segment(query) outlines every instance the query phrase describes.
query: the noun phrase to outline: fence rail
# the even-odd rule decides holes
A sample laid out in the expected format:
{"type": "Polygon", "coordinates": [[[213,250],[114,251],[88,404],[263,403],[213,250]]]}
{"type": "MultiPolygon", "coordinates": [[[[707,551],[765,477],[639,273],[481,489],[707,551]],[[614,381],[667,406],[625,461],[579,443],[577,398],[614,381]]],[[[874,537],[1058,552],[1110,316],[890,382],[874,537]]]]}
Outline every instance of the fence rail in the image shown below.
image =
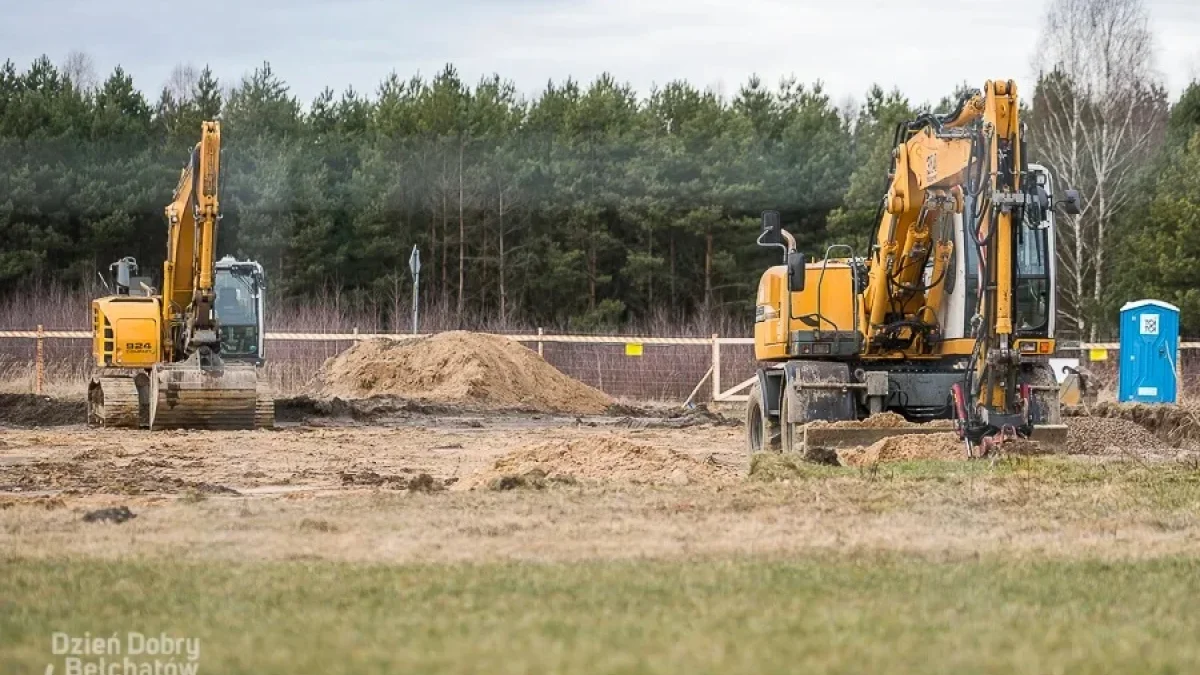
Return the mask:
{"type": "MultiPolygon", "coordinates": [[[[546,333],[504,334],[503,337],[528,345],[546,360],[570,375],[617,396],[715,401],[743,402],[747,396],[745,392],[754,383],[753,337],[649,337],[650,336],[560,335],[546,333]],[[645,356],[640,364],[631,360],[645,356]],[[643,347],[657,347],[643,352],[643,347]]],[[[354,342],[374,339],[404,340],[427,337],[431,334],[267,332],[266,341],[277,343],[269,352],[271,362],[305,361],[294,379],[311,374],[318,363],[354,342]]],[[[33,361],[33,372],[30,373],[34,392],[42,394],[46,361],[87,359],[86,351],[60,348],[45,350],[46,341],[56,340],[76,341],[92,338],[91,331],[47,330],[0,331],[0,347],[7,341],[33,341],[20,350],[26,365],[33,361]]],[[[1060,348],[1060,352],[1078,353],[1081,361],[1100,360],[1094,364],[1101,372],[1115,368],[1107,352],[1120,352],[1118,342],[1080,343],[1077,347],[1060,348]]],[[[1200,340],[1179,343],[1181,352],[1200,350],[1200,340]]],[[[1200,363],[1200,358],[1186,358],[1190,363],[1200,363]]],[[[1181,366],[1186,357],[1196,354],[1182,354],[1181,366]]]]}

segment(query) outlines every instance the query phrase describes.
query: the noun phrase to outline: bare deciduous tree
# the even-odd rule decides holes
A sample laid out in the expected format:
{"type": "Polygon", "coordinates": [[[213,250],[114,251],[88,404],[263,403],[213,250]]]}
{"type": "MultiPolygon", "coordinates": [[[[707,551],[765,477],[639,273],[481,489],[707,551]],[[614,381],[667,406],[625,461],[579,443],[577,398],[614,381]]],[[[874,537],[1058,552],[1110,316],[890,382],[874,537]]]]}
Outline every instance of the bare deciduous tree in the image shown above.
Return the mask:
{"type": "Polygon", "coordinates": [[[180,63],[173,68],[164,87],[176,103],[183,104],[191,101],[195,96],[195,90],[199,77],[199,72],[195,65],[180,63]]]}
{"type": "Polygon", "coordinates": [[[1068,323],[1078,329],[1081,337],[1096,337],[1088,312],[1102,301],[1109,280],[1105,270],[1111,256],[1113,219],[1132,198],[1138,169],[1144,165],[1164,129],[1167,112],[1166,94],[1154,66],[1154,42],[1143,0],[1054,0],[1046,13],[1034,67],[1040,74],[1034,108],[1034,147],[1036,158],[1050,167],[1058,182],[1059,191],[1070,186],[1082,192],[1082,214],[1060,218],[1058,247],[1060,307],[1068,323]]]}
{"type": "Polygon", "coordinates": [[[81,91],[91,91],[97,86],[98,82],[92,57],[86,53],[78,50],[71,50],[64,60],[61,69],[64,75],[81,91]]]}

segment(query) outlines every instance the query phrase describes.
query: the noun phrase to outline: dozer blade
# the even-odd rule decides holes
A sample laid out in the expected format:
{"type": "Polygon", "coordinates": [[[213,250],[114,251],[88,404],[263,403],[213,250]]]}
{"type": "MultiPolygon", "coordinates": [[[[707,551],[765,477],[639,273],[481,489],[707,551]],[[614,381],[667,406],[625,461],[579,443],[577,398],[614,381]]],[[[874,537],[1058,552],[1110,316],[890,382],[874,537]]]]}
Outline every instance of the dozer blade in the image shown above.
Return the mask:
{"type": "MultiPolygon", "coordinates": [[[[919,426],[901,427],[831,426],[803,427],[802,441],[807,448],[845,448],[869,446],[885,438],[904,435],[943,433],[955,433],[954,427],[945,425],[928,424],[919,426]]],[[[1059,423],[1054,425],[1036,425],[1030,439],[1039,443],[1044,451],[1053,451],[1067,442],[1067,426],[1059,423]]]]}
{"type": "Polygon", "coordinates": [[[882,427],[832,426],[804,427],[802,440],[805,446],[811,448],[846,448],[868,446],[885,438],[902,435],[941,433],[954,433],[954,428],[950,426],[941,426],[924,425],[909,427],[882,427]]]}
{"type": "Polygon", "coordinates": [[[1031,440],[1038,442],[1044,451],[1050,452],[1055,451],[1066,444],[1068,428],[1065,424],[1049,424],[1047,425],[1035,425],[1031,436],[1031,440]]]}
{"type": "Polygon", "coordinates": [[[151,430],[170,429],[205,429],[209,430],[254,429],[256,420],[257,374],[254,366],[247,364],[225,364],[216,368],[202,368],[193,361],[157,365],[152,372],[149,423],[151,430]]]}

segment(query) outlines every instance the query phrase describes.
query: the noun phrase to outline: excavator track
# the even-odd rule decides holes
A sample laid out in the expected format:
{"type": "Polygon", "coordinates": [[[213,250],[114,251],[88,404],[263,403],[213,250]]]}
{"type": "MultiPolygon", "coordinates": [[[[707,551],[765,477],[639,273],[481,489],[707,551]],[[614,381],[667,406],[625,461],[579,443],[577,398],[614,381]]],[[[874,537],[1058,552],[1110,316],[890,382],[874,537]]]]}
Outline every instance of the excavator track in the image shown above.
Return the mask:
{"type": "Polygon", "coordinates": [[[275,422],[275,405],[273,394],[270,389],[266,384],[260,382],[257,387],[255,407],[255,423],[254,427],[257,429],[269,429],[274,428],[275,422]]]}
{"type": "Polygon", "coordinates": [[[93,378],[89,385],[88,398],[88,423],[92,426],[116,428],[139,428],[141,419],[141,400],[135,379],[131,376],[101,376],[93,378]]]}
{"type": "Polygon", "coordinates": [[[217,368],[202,368],[191,360],[179,363],[158,365],[151,372],[149,425],[152,430],[173,429],[237,430],[256,428],[260,415],[256,368],[252,365],[236,364],[225,364],[217,368]]]}

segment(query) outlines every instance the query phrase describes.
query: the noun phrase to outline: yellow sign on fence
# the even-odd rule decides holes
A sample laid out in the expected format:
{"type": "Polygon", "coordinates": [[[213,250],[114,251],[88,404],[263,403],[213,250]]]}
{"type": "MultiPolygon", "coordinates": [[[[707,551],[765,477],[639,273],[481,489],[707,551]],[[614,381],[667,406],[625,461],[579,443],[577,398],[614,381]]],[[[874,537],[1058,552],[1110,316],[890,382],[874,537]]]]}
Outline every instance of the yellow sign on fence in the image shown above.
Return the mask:
{"type": "Polygon", "coordinates": [[[1090,361],[1106,361],[1108,358],[1108,350],[1103,348],[1090,348],[1088,352],[1088,357],[1090,361]]]}
{"type": "Polygon", "coordinates": [[[643,356],[643,343],[625,343],[625,356],[638,357],[643,356]]]}

